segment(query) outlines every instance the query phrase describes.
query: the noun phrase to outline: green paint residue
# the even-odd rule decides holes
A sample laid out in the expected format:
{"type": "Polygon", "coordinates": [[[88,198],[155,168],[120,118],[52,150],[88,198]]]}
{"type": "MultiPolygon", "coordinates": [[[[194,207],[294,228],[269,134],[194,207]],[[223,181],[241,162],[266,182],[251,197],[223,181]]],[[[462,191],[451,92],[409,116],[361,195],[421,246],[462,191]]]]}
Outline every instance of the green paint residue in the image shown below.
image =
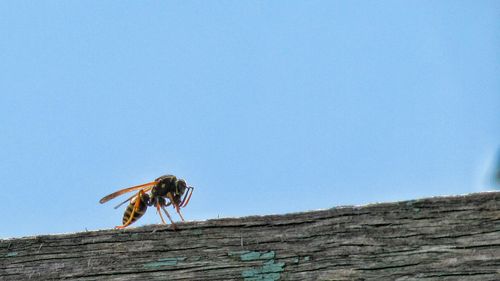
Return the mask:
{"type": "Polygon", "coordinates": [[[270,252],[263,253],[261,254],[260,259],[273,259],[275,256],[275,252],[273,251],[268,251],[270,252]]]}
{"type": "Polygon", "coordinates": [[[279,280],[284,269],[285,263],[281,262],[276,263],[274,259],[276,255],[274,251],[261,252],[255,251],[238,251],[234,252],[228,252],[229,256],[235,257],[239,259],[244,262],[248,262],[263,261],[262,266],[258,267],[254,267],[247,269],[242,272],[242,276],[245,281],[257,281],[255,280],[266,281],[279,280]]]}
{"type": "Polygon", "coordinates": [[[249,251],[242,253],[240,256],[241,261],[246,261],[261,260],[265,260],[272,259],[275,257],[275,253],[274,251],[264,252],[250,252],[249,251]]]}
{"type": "Polygon", "coordinates": [[[274,259],[265,263],[262,268],[262,273],[279,273],[284,271],[284,267],[285,263],[283,262],[281,262],[275,263],[274,259]]]}
{"type": "Polygon", "coordinates": [[[183,261],[187,258],[183,257],[176,257],[172,258],[166,258],[158,259],[157,261],[144,264],[144,267],[149,268],[153,268],[165,266],[176,266],[179,261],[183,261]]]}
{"type": "Polygon", "coordinates": [[[250,252],[242,254],[240,256],[241,261],[247,261],[258,260],[261,255],[259,252],[250,252]]]}
{"type": "Polygon", "coordinates": [[[9,257],[14,257],[18,255],[18,253],[16,252],[12,252],[8,253],[4,256],[9,257]]]}
{"type": "Polygon", "coordinates": [[[304,256],[304,261],[309,261],[310,259],[309,255],[308,257],[307,255],[305,258],[304,256]]]}

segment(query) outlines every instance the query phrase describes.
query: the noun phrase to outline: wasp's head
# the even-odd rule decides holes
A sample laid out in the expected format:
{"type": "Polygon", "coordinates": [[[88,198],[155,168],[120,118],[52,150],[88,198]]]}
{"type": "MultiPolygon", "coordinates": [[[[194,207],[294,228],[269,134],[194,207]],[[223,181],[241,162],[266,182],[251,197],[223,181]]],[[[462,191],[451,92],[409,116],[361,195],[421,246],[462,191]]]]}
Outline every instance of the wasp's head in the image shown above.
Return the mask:
{"type": "Polygon", "coordinates": [[[182,179],[179,179],[177,182],[177,184],[175,194],[177,196],[181,196],[185,193],[187,186],[186,182],[182,179]]]}
{"type": "Polygon", "coordinates": [[[180,179],[179,179],[177,183],[176,193],[174,197],[175,197],[176,204],[180,207],[185,207],[189,201],[193,190],[194,188],[190,186],[187,186],[186,182],[184,180],[180,179]]]}

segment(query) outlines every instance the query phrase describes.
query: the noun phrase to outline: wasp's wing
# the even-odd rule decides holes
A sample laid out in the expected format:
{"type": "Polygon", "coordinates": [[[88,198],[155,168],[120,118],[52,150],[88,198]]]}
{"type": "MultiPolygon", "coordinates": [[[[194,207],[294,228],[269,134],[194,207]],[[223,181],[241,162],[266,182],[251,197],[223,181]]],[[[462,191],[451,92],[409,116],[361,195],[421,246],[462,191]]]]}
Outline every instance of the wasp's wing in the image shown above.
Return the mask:
{"type": "MultiPolygon", "coordinates": [[[[116,206],[115,205],[114,209],[120,208],[119,207],[131,200],[135,197],[137,197],[137,194],[135,194],[133,195],[127,199],[116,206]]],[[[145,188],[145,193],[146,192],[150,190],[146,190],[147,189],[149,188],[145,188]]]]}
{"type": "MultiPolygon", "coordinates": [[[[113,208],[116,209],[118,208],[129,201],[132,203],[135,201],[132,201],[133,199],[137,197],[139,193],[135,194],[130,197],[113,208]]],[[[147,187],[143,189],[143,192],[147,193],[148,192],[152,189],[152,186],[148,187],[147,187]]]]}
{"type": "Polygon", "coordinates": [[[117,191],[104,197],[99,201],[101,204],[106,202],[116,197],[126,193],[129,192],[141,189],[145,189],[146,188],[151,187],[157,184],[157,181],[152,181],[154,182],[151,182],[135,186],[127,188],[120,190],[117,191]]]}

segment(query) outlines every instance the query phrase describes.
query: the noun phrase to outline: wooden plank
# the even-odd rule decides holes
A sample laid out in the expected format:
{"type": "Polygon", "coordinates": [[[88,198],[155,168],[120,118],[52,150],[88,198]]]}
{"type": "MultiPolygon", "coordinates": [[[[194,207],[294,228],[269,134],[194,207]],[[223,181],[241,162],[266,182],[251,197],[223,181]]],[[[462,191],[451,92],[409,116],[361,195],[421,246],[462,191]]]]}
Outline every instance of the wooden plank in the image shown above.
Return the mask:
{"type": "Polygon", "coordinates": [[[235,280],[467,280],[500,280],[500,192],[488,192],[462,196],[440,197],[392,203],[375,204],[358,207],[342,207],[319,211],[289,214],[212,220],[179,224],[176,232],[167,226],[151,225],[123,230],[103,230],[61,235],[50,235],[0,240],[0,280],[235,280]]]}

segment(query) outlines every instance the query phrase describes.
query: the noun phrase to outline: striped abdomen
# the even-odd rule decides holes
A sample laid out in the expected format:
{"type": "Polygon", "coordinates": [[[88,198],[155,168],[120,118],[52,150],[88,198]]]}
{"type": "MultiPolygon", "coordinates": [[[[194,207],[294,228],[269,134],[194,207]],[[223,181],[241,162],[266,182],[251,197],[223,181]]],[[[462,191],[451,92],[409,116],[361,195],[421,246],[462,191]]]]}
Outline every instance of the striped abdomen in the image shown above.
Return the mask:
{"type": "Polygon", "coordinates": [[[129,220],[131,215],[132,215],[132,218],[129,224],[131,224],[143,216],[147,209],[147,205],[146,204],[142,199],[137,210],[132,214],[134,207],[135,203],[130,203],[127,207],[124,213],[123,219],[122,222],[124,226],[128,221],[129,220]]]}

